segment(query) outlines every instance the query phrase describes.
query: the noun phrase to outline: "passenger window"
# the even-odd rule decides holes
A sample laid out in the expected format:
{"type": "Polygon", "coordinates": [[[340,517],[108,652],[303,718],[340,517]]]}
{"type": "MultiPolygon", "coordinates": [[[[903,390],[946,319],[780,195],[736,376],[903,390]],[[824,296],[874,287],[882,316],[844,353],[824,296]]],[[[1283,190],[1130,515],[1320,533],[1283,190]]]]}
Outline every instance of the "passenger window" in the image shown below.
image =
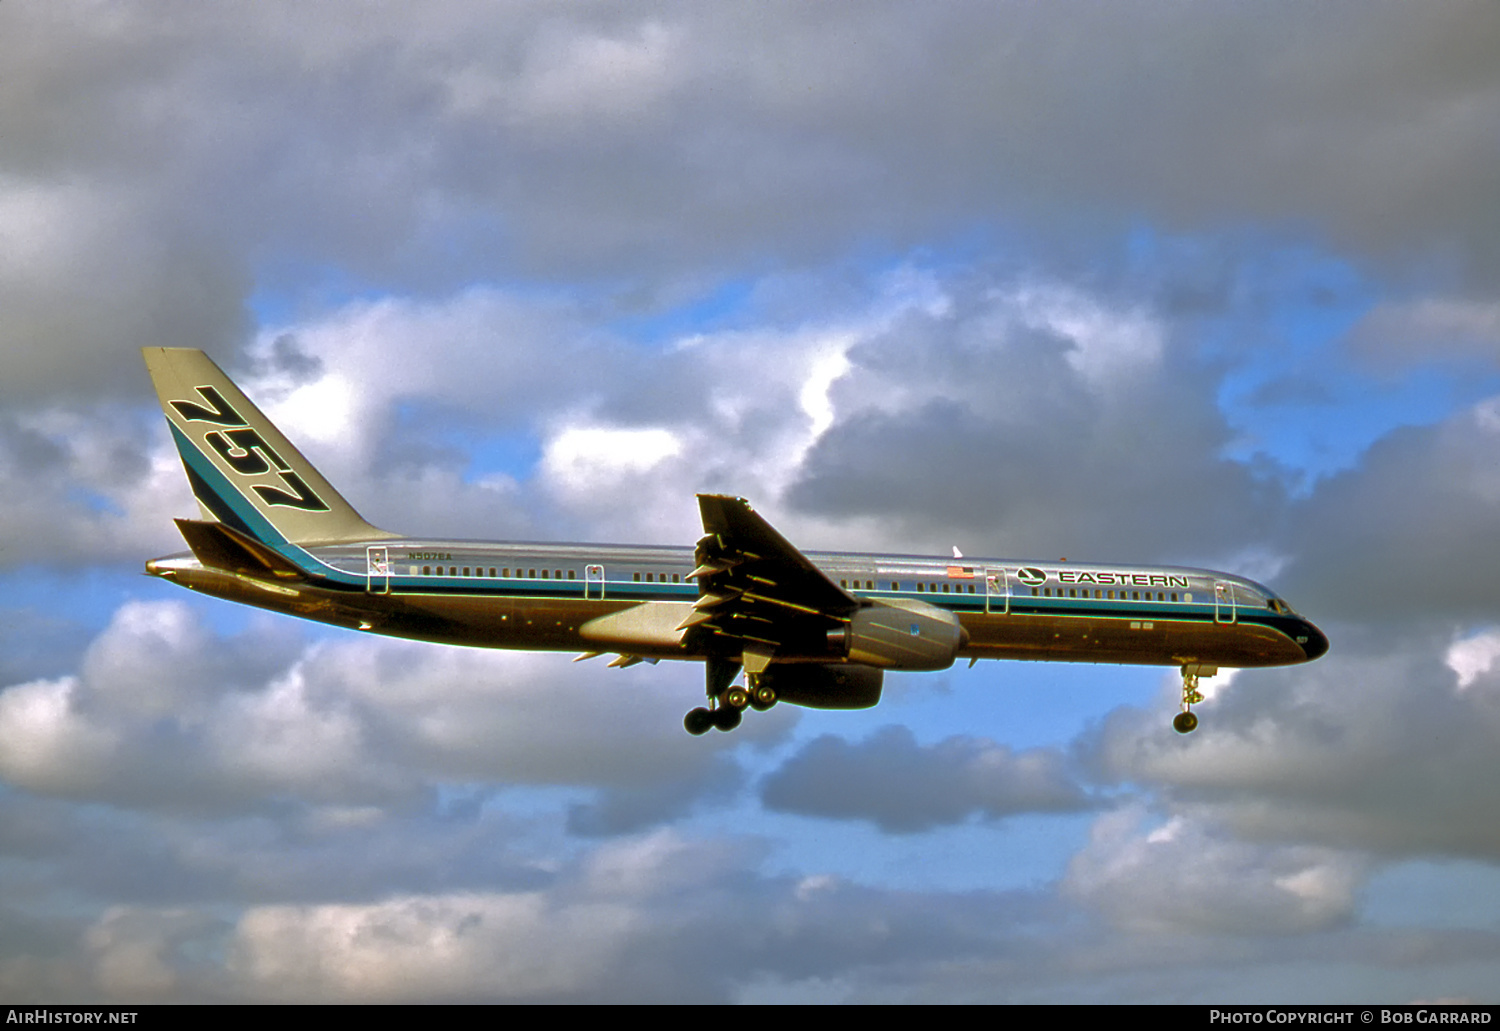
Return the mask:
{"type": "Polygon", "coordinates": [[[570,569],[568,571],[568,580],[576,580],[576,570],[570,569]]]}
{"type": "Polygon", "coordinates": [[[529,578],[536,578],[537,574],[536,569],[533,568],[529,570],[529,578]]]}
{"type": "Polygon", "coordinates": [[[457,567],[448,567],[448,575],[451,577],[457,575],[457,567]]]}
{"type": "Polygon", "coordinates": [[[470,574],[470,567],[463,567],[463,576],[468,577],[470,574]]]}
{"type": "Polygon", "coordinates": [[[424,566],[422,570],[422,575],[426,576],[431,574],[430,566],[424,566]]]}
{"type": "Polygon", "coordinates": [[[680,582],[680,574],[674,573],[672,575],[672,583],[676,584],[680,582]]]}
{"type": "Polygon", "coordinates": [[[640,572],[635,572],[633,575],[633,582],[641,582],[642,577],[640,572]]]}

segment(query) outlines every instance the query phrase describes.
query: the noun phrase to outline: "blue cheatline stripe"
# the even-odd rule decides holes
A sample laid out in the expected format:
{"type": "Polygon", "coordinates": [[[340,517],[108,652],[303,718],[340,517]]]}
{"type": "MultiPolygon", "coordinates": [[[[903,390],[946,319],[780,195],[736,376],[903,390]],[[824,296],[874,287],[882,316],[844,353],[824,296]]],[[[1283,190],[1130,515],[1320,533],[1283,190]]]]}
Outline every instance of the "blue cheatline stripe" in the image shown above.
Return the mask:
{"type": "Polygon", "coordinates": [[[167,420],[194,493],[218,520],[263,543],[288,559],[305,572],[344,583],[363,585],[366,578],[354,576],[323,562],[304,549],[288,541],[190,440],[175,424],[167,420]]]}

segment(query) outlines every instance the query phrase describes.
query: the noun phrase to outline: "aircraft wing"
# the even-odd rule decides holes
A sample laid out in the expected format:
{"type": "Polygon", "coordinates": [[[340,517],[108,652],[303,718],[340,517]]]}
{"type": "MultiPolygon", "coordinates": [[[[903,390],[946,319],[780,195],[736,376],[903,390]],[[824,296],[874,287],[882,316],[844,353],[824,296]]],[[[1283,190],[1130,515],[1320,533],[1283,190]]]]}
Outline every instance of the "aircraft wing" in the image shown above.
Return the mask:
{"type": "Polygon", "coordinates": [[[826,647],[828,631],[842,627],[861,602],[839,587],[752,509],[744,498],[704,494],[698,496],[705,536],[697,543],[693,576],[698,581],[700,595],[693,612],[682,625],[736,641],[745,654],[745,668],[752,672],[779,650],[816,653],[826,647]]]}

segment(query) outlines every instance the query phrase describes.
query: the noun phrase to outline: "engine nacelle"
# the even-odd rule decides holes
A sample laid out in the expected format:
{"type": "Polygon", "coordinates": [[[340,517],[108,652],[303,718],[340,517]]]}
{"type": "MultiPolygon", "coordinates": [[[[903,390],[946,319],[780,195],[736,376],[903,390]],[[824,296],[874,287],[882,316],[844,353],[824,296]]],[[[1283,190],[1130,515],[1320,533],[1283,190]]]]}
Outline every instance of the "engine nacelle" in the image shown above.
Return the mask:
{"type": "Polygon", "coordinates": [[[873,707],[880,701],[883,683],[883,671],[866,666],[850,665],[773,664],[760,674],[759,683],[771,687],[776,693],[778,701],[806,707],[826,709],[857,709],[873,707]]]}
{"type": "Polygon", "coordinates": [[[847,626],[829,634],[830,644],[851,662],[884,669],[913,670],[938,670],[950,667],[967,639],[967,633],[951,612],[920,601],[901,599],[876,602],[856,612],[847,626]]]}

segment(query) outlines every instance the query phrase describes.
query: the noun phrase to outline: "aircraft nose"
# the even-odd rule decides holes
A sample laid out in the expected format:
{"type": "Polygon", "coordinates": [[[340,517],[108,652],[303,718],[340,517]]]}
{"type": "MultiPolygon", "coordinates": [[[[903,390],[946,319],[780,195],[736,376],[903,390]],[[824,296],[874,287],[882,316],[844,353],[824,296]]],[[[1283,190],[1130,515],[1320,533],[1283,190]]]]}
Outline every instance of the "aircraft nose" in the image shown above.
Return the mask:
{"type": "Polygon", "coordinates": [[[1328,638],[1319,629],[1309,622],[1304,621],[1298,638],[1308,661],[1314,660],[1325,654],[1329,648],[1328,638]],[[1301,639],[1305,636],[1305,641],[1301,639]]]}

